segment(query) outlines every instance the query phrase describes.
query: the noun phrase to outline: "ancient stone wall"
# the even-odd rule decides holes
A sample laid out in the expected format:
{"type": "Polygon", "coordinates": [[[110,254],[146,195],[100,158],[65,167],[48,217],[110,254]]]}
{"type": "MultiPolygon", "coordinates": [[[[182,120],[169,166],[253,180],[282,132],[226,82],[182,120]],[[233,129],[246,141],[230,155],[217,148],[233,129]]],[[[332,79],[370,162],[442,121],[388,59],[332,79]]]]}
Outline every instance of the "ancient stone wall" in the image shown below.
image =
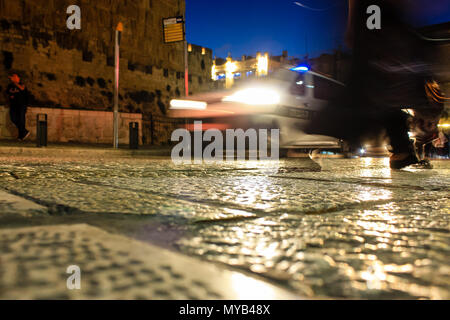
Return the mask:
{"type": "MultiPolygon", "coordinates": [[[[113,102],[114,58],[115,28],[120,20],[124,25],[121,47],[120,72],[120,112],[143,113],[144,119],[154,117],[164,117],[169,106],[170,99],[182,95],[184,91],[184,46],[182,42],[171,44],[163,44],[162,18],[185,15],[185,0],[179,0],[0,0],[0,88],[3,93],[8,83],[6,75],[11,70],[18,71],[32,94],[31,106],[112,111],[113,102]],[[81,30],[69,30],[65,24],[69,15],[65,12],[69,6],[75,4],[81,7],[81,30]]],[[[150,140],[150,128],[143,127],[143,142],[165,142],[167,133],[152,133],[156,136],[150,140]]],[[[5,103],[5,97],[1,95],[0,104],[5,103]]]]}
{"type": "Polygon", "coordinates": [[[211,90],[214,87],[212,79],[212,69],[213,59],[212,50],[207,48],[192,44],[191,43],[189,47],[190,49],[188,54],[189,58],[189,91],[192,93],[211,90]]]}
{"type": "MultiPolygon", "coordinates": [[[[113,112],[51,108],[29,107],[26,117],[26,127],[31,133],[28,139],[32,141],[36,139],[37,131],[37,115],[47,114],[48,142],[61,142],[63,143],[70,142],[100,144],[110,144],[113,140],[113,112]]],[[[139,125],[139,143],[142,144],[142,114],[120,113],[119,130],[119,145],[129,145],[129,126],[130,122],[137,122],[139,125]]],[[[0,105],[0,139],[11,140],[16,140],[18,136],[17,129],[11,121],[9,114],[9,108],[0,105]]]]}

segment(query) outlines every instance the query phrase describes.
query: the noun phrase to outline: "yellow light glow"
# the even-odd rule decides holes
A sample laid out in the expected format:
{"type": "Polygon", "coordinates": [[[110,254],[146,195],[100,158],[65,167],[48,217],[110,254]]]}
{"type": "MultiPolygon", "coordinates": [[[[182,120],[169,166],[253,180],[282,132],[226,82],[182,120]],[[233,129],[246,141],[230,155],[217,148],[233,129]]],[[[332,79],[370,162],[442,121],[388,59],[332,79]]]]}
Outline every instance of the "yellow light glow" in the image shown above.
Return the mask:
{"type": "Polygon", "coordinates": [[[226,102],[237,102],[246,104],[251,105],[273,105],[279,104],[280,100],[280,95],[273,90],[268,89],[264,88],[251,88],[247,89],[241,90],[237,92],[230,96],[224,98],[223,101],[226,102]]]}
{"type": "Polygon", "coordinates": [[[445,128],[449,128],[450,127],[450,123],[442,123],[444,124],[439,124],[438,127],[445,128]]]}
{"type": "Polygon", "coordinates": [[[204,48],[202,48],[202,55],[205,55],[206,53],[206,49],[204,48]]]}
{"type": "Polygon", "coordinates": [[[192,45],[190,44],[188,44],[188,52],[192,52],[192,45]]]}
{"type": "Polygon", "coordinates": [[[181,109],[200,110],[205,110],[207,106],[206,102],[197,101],[185,100],[171,100],[170,104],[171,106],[170,110],[171,109],[181,109]]]}
{"type": "Polygon", "coordinates": [[[217,79],[216,72],[216,66],[214,61],[212,68],[211,73],[212,80],[216,80],[217,79]]]}
{"type": "Polygon", "coordinates": [[[268,63],[269,65],[268,53],[267,53],[263,56],[259,54],[258,53],[257,60],[257,71],[259,76],[266,76],[268,73],[268,63]]]}
{"type": "Polygon", "coordinates": [[[225,67],[226,71],[226,88],[230,88],[233,86],[234,82],[234,73],[237,69],[237,67],[236,63],[232,61],[230,57],[228,57],[227,60],[225,67]]]}
{"type": "Polygon", "coordinates": [[[236,63],[231,61],[230,59],[228,62],[227,60],[226,67],[226,73],[229,74],[233,74],[237,69],[236,63]]]}

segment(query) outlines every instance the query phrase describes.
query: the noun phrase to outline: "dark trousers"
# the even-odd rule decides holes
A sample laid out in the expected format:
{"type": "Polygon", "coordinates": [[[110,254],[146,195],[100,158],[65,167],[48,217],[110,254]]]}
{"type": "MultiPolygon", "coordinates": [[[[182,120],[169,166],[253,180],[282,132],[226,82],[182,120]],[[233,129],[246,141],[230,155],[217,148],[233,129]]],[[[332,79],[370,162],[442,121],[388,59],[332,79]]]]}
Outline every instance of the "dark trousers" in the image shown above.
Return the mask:
{"type": "Polygon", "coordinates": [[[412,152],[412,143],[410,139],[408,134],[409,128],[407,121],[408,117],[406,113],[400,110],[389,110],[381,117],[381,121],[388,137],[390,141],[390,144],[394,153],[408,153],[412,152]]]}
{"type": "Polygon", "coordinates": [[[19,132],[19,139],[20,139],[24,138],[28,131],[25,126],[26,124],[26,116],[27,108],[22,106],[11,106],[10,111],[10,116],[11,120],[15,125],[17,128],[19,132]]]}

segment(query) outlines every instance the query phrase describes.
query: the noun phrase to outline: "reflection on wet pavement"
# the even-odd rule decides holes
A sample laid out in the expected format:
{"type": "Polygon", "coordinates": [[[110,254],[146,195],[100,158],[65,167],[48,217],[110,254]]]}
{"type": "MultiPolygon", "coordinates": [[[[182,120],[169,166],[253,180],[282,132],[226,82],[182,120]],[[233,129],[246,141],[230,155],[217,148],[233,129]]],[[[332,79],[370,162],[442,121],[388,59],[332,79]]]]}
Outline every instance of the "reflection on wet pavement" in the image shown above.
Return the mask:
{"type": "MultiPolygon", "coordinates": [[[[242,162],[200,166],[175,166],[168,160],[129,159],[116,162],[108,160],[91,163],[73,159],[69,161],[17,159],[3,159],[0,169],[0,187],[48,206],[56,204],[88,213],[111,213],[166,218],[185,230],[184,236],[172,244],[183,253],[248,271],[283,285],[301,295],[313,297],[368,298],[413,298],[450,299],[450,267],[448,263],[450,247],[449,226],[450,203],[449,198],[450,162],[436,162],[434,171],[414,169],[391,172],[386,159],[358,159],[323,159],[319,161],[322,168],[320,172],[306,160],[285,160],[278,162],[242,162]]],[[[237,291],[243,290],[245,282],[236,279],[237,291]]]]}
{"type": "Polygon", "coordinates": [[[320,296],[378,298],[416,298],[420,297],[437,299],[449,297],[450,270],[448,266],[448,221],[439,221],[442,212],[449,212],[449,203],[437,205],[433,202],[410,203],[410,210],[405,210],[392,203],[376,206],[371,210],[345,210],[338,213],[315,215],[290,215],[272,216],[244,222],[218,225],[197,226],[194,237],[179,242],[183,249],[209,260],[221,262],[253,271],[283,282],[307,295],[320,296]]]}

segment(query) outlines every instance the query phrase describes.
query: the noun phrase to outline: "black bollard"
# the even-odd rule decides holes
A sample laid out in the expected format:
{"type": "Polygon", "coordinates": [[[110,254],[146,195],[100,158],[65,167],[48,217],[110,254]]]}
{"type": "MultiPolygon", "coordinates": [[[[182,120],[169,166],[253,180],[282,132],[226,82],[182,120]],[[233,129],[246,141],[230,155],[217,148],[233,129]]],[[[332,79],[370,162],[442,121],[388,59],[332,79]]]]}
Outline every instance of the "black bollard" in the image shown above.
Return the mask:
{"type": "Polygon", "coordinates": [[[129,143],[130,149],[138,149],[139,147],[139,123],[137,122],[130,122],[129,127],[129,143]]]}
{"type": "Polygon", "coordinates": [[[37,147],[46,147],[47,145],[47,114],[38,114],[37,117],[37,147]]]}

